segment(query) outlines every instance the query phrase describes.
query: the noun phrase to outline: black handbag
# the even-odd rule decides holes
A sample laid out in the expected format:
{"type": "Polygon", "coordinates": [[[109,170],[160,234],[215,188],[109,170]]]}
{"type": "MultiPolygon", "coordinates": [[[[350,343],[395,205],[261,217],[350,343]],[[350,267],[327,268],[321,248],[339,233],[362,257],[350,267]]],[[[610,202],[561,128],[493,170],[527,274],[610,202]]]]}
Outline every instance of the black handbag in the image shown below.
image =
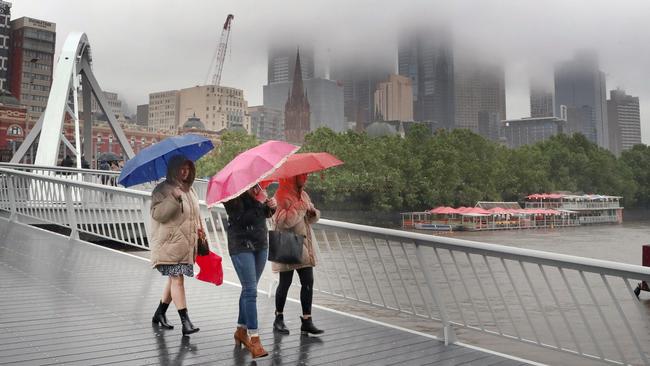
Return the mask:
{"type": "Polygon", "coordinates": [[[300,264],[302,259],[303,246],[304,236],[294,234],[293,232],[276,230],[271,230],[269,233],[269,249],[268,260],[274,262],[286,264],[300,264]]]}
{"type": "Polygon", "coordinates": [[[198,232],[197,245],[197,255],[200,256],[205,256],[209,254],[210,250],[209,243],[205,234],[201,228],[198,232]]]}

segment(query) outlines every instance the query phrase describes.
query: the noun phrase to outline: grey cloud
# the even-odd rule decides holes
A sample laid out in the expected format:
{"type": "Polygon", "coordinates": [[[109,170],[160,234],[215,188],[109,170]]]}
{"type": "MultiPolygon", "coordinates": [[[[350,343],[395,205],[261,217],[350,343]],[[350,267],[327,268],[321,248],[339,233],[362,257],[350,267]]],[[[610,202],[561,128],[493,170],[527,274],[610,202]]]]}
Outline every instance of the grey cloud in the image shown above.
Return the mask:
{"type": "Polygon", "coordinates": [[[606,73],[608,90],[620,86],[641,99],[644,141],[650,141],[650,92],[650,46],[646,42],[650,35],[650,2],[643,0],[604,1],[600,0],[540,0],[372,1],[220,1],[198,0],[115,0],[110,2],[79,0],[13,0],[12,14],[14,18],[25,15],[57,22],[59,48],[69,31],[80,30],[87,32],[93,47],[95,71],[105,89],[118,92],[132,107],[147,102],[149,92],[187,87],[203,83],[227,13],[235,14],[230,46],[223,72],[222,84],[242,88],[251,106],[262,102],[262,86],[266,81],[266,53],[271,40],[316,44],[322,50],[329,50],[333,60],[343,56],[363,64],[378,60],[396,63],[396,41],[398,32],[406,27],[424,24],[447,24],[451,26],[458,49],[504,62],[506,68],[508,117],[520,117],[528,114],[528,84],[530,75],[550,79],[554,62],[571,58],[575,48],[595,48],[600,55],[601,67],[606,73]]]}

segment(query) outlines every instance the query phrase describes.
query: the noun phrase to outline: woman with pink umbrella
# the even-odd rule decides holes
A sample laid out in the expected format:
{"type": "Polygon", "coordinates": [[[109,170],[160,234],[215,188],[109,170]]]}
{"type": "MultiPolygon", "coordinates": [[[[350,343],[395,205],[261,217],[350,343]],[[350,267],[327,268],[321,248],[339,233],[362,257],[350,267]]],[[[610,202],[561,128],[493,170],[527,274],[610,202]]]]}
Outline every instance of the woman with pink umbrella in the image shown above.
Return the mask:
{"type": "Polygon", "coordinates": [[[254,359],[268,354],[260,343],[258,331],[256,302],[257,290],[257,285],[264,269],[268,254],[268,230],[266,226],[266,219],[271,217],[275,211],[276,205],[275,199],[267,197],[266,192],[257,184],[237,197],[224,203],[228,217],[228,225],[227,229],[229,253],[238,277],[242,286],[242,290],[239,301],[239,313],[235,335],[236,345],[244,344],[250,351],[254,359]]]}
{"type": "Polygon", "coordinates": [[[209,205],[223,202],[228,216],[228,249],[235,270],[242,286],[239,302],[239,312],[236,330],[234,336],[236,346],[244,345],[251,353],[253,359],[268,355],[261,344],[258,329],[257,308],[256,304],[257,286],[267,260],[268,250],[268,231],[265,220],[273,215],[276,205],[274,198],[269,199],[258,183],[276,170],[299,147],[278,141],[268,141],[237,156],[211,179],[208,186],[207,201],[209,205]]]}

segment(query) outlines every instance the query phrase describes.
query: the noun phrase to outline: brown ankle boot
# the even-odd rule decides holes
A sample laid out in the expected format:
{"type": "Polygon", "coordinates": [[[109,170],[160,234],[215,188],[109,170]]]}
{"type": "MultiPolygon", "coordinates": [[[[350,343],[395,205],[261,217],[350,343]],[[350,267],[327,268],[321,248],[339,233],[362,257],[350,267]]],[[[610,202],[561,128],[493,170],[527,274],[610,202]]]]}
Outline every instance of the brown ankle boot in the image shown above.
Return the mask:
{"type": "Polygon", "coordinates": [[[234,332],[235,346],[240,347],[243,343],[246,348],[250,348],[250,340],[246,329],[241,327],[237,327],[237,329],[235,333],[234,332]]]}
{"type": "Polygon", "coordinates": [[[263,357],[268,355],[268,352],[264,350],[263,346],[261,344],[259,336],[252,336],[254,337],[250,337],[250,346],[247,345],[247,347],[251,353],[252,357],[254,358],[263,357]]]}

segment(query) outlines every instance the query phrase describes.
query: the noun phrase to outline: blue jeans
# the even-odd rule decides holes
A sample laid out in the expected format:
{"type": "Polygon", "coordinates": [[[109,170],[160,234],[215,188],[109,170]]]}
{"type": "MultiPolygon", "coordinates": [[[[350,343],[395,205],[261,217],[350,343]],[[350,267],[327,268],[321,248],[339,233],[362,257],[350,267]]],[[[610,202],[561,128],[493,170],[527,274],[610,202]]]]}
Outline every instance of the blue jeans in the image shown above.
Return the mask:
{"type": "Polygon", "coordinates": [[[267,259],[268,249],[264,249],[257,251],[239,253],[231,256],[232,262],[242,286],[239,302],[239,311],[238,324],[245,324],[248,329],[253,331],[258,329],[256,300],[257,294],[257,285],[265,266],[267,259]]]}

